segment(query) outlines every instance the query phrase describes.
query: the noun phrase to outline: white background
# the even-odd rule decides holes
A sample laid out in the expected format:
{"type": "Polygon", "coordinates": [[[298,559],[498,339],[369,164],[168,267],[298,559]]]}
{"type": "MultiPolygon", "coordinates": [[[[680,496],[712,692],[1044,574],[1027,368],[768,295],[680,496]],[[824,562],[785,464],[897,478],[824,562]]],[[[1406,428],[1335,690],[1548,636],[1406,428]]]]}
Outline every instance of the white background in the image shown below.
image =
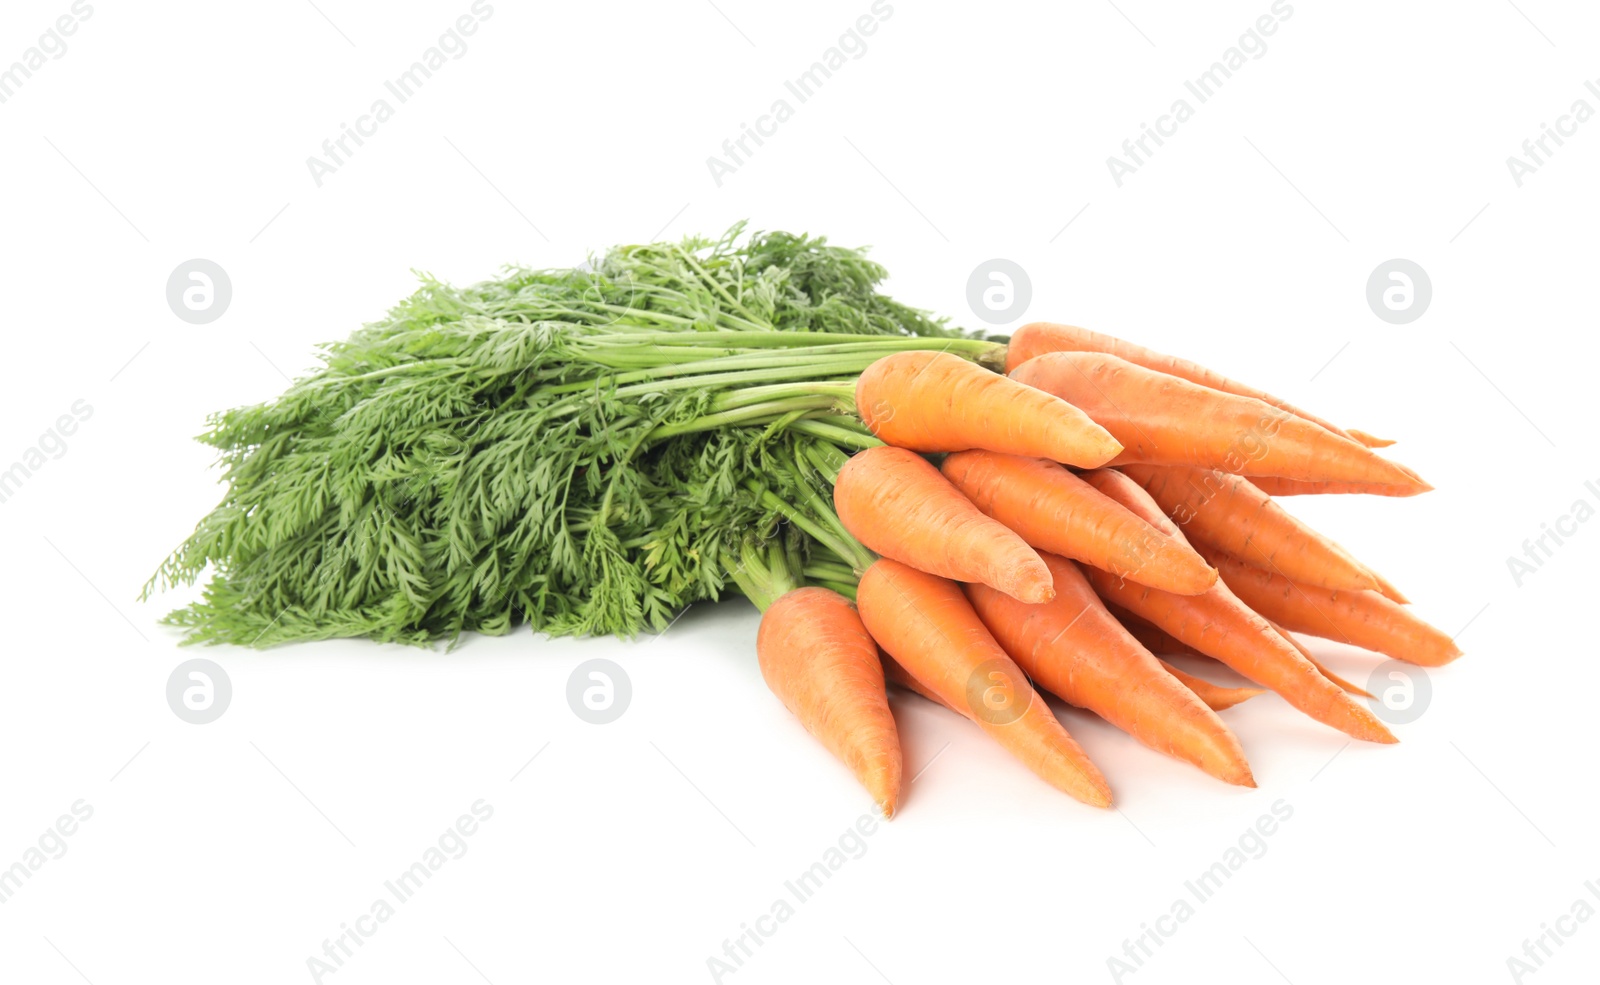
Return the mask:
{"type": "MultiPolygon", "coordinates": [[[[5,344],[0,392],[0,465],[16,460],[79,398],[94,415],[0,510],[5,637],[0,713],[0,867],[17,860],[79,798],[95,813],[0,911],[1,976],[15,982],[308,982],[307,963],[480,797],[495,814],[335,975],[333,982],[712,981],[706,963],[870,806],[863,792],[763,688],[752,652],[758,617],[744,601],[700,607],[648,642],[473,638],[450,654],[345,641],[259,652],[182,650],[157,618],[185,596],[135,602],[142,581],[218,497],[208,451],[190,440],[210,410],[268,399],[313,362],[313,343],[339,338],[413,289],[412,269],[470,282],[508,262],[566,266],[609,244],[721,231],[738,218],[874,247],[898,297],[974,325],[964,284],[978,262],[1005,256],[1032,274],[1031,318],[1072,321],[1194,358],[1351,425],[1402,439],[1392,451],[1439,487],[1413,500],[1296,500],[1291,507],[1390,576],[1468,655],[1430,676],[1432,703],[1395,748],[1352,745],[1269,695],[1228,713],[1261,787],[1230,789],[1074,710],[1061,716],[1112,781],[1119,809],[1099,813],[1049,790],[964,721],[897,695],[910,787],[903,808],[729,982],[1112,981],[1107,964],[1280,798],[1293,818],[1127,982],[1508,981],[1507,960],[1600,879],[1594,836],[1594,595],[1600,524],[1588,523],[1518,587],[1505,560],[1600,484],[1593,430],[1595,223],[1600,120],[1589,122],[1518,188],[1504,162],[1577,100],[1600,73],[1600,11],[1578,3],[1302,4],[1250,62],[1119,189],[1105,164],[1258,19],[1269,2],[895,5],[866,47],[719,188],[705,164],[870,7],[867,1],[495,5],[464,56],[447,64],[320,188],[304,164],[469,8],[469,1],[96,4],[65,50],[0,106],[5,344]],[[1367,274],[1392,256],[1416,260],[1432,275],[1432,307],[1409,326],[1384,324],[1365,305],[1367,274]],[[190,656],[215,658],[232,678],[233,704],[213,725],[182,723],[163,698],[168,674],[190,656]],[[210,326],[179,322],[163,298],[168,273],[193,256],[220,262],[233,282],[232,307],[210,326]],[[582,660],[604,656],[627,668],[634,700],[617,723],[593,727],[567,709],[566,678],[582,660]]],[[[20,55],[70,4],[12,0],[0,12],[0,66],[20,55]]],[[[1530,982],[1590,981],[1600,962],[1600,919],[1581,924],[1530,982]]],[[[1334,668],[1364,681],[1372,657],[1319,644],[1334,668]]]]}

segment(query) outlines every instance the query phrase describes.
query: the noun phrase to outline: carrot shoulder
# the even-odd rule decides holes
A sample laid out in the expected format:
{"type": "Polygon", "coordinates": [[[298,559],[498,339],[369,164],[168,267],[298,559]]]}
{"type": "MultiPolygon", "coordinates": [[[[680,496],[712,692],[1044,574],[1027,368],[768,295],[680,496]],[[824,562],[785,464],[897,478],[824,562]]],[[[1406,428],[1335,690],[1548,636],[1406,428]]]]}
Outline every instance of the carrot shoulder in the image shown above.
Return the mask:
{"type": "Polygon", "coordinates": [[[884,675],[877,647],[851,602],[836,593],[817,587],[803,587],[784,594],[765,611],[757,636],[757,654],[763,678],[789,711],[839,759],[849,767],[887,817],[894,815],[901,794],[902,760],[896,725],[888,707],[884,675]]]}
{"type": "Polygon", "coordinates": [[[1398,660],[1426,666],[1437,666],[1451,662],[1462,654],[1450,637],[1398,604],[1374,591],[1338,591],[1302,584],[1217,551],[1202,549],[1218,567],[1224,581],[1246,604],[1293,631],[1339,641],[1379,652],[1398,660]]]}
{"type": "Polygon", "coordinates": [[[944,578],[984,583],[1029,602],[1046,601],[1053,592],[1049,570],[1034,550],[1015,533],[983,513],[921,456],[903,448],[879,447],[856,453],[840,470],[835,486],[834,501],[838,516],[847,530],[869,549],[881,555],[944,578]]]}
{"type": "Polygon", "coordinates": [[[957,584],[886,558],[875,562],[862,577],[858,590],[858,603],[864,624],[882,647],[919,682],[945,704],[962,712],[1049,784],[1092,806],[1109,807],[1112,797],[1103,776],[1059,722],[1019,668],[988,632],[957,584]]]}
{"type": "Polygon", "coordinates": [[[993,636],[1038,685],[1078,707],[1086,707],[1152,749],[1188,762],[1228,783],[1254,787],[1255,783],[1237,738],[1202,700],[1177,680],[1107,612],[1075,563],[1048,553],[1043,556],[1054,577],[1056,596],[1049,604],[1027,605],[982,585],[967,585],[966,595],[993,636]]]}
{"type": "Polygon", "coordinates": [[[1215,583],[1216,574],[1194,551],[1157,530],[1055,462],[983,451],[965,451],[946,457],[941,472],[982,512],[1003,524],[1035,548],[1069,557],[1148,585],[1181,594],[1201,593],[1215,583]]]}
{"type": "Polygon", "coordinates": [[[871,364],[858,380],[856,394],[858,412],[870,431],[889,444],[922,452],[949,452],[978,449],[1045,458],[1082,467],[1097,467],[1121,452],[1121,445],[1083,411],[1054,396],[1020,384],[949,353],[910,351],[887,356],[871,364]]]}
{"type": "MultiPolygon", "coordinates": [[[[1267,622],[1230,591],[1224,579],[1203,595],[1181,596],[1134,584],[1093,568],[1085,573],[1101,597],[1152,623],[1186,645],[1215,658],[1242,675],[1274,691],[1302,712],[1355,738],[1378,742],[1398,741],[1373,714],[1328,680],[1267,622]]],[[[1085,476],[1086,480],[1148,521],[1176,537],[1184,536],[1134,480],[1113,470],[1099,470],[1085,476]]]]}
{"type": "Polygon", "coordinates": [[[1125,448],[1111,464],[1139,463],[1201,466],[1238,474],[1286,476],[1302,480],[1371,482],[1398,485],[1425,485],[1415,475],[1357,443],[1254,398],[1216,391],[1100,353],[1056,352],[1035,357],[1011,372],[1013,379],[1052,393],[1077,405],[1114,435],[1125,448]]]}
{"type": "Polygon", "coordinates": [[[1176,523],[1190,541],[1212,545],[1254,563],[1269,564],[1293,579],[1333,588],[1372,589],[1378,586],[1370,572],[1337,544],[1289,514],[1245,478],[1208,469],[1186,466],[1128,465],[1119,469],[1139,483],[1176,523]]]}

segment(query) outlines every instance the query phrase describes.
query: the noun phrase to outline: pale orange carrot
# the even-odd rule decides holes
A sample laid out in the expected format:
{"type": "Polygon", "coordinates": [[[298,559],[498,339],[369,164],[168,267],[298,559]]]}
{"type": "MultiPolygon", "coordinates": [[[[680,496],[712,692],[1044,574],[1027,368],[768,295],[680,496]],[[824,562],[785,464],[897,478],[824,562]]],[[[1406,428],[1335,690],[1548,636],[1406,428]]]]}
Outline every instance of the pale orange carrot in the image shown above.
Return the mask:
{"type": "Polygon", "coordinates": [[[1014,379],[1066,399],[1083,409],[1125,446],[1111,464],[1137,463],[1199,466],[1248,475],[1275,475],[1315,481],[1346,481],[1417,485],[1419,478],[1357,443],[1256,399],[1213,390],[1100,353],[1056,352],[1034,357],[1011,372],[1014,379]]]}
{"type": "Polygon", "coordinates": [[[1173,677],[1191,691],[1213,711],[1219,712],[1235,706],[1253,697],[1266,693],[1265,689],[1257,688],[1237,688],[1220,685],[1187,673],[1164,660],[1159,660],[1161,666],[1173,677]]]}
{"type": "Polygon", "coordinates": [[[1271,567],[1296,580],[1332,588],[1373,590],[1378,585],[1369,571],[1340,546],[1286,512],[1244,477],[1188,466],[1134,465],[1123,466],[1119,469],[1139,483],[1180,527],[1190,541],[1208,544],[1267,567],[1271,567]]]}
{"type": "Polygon", "coordinates": [[[946,578],[985,583],[1025,601],[1046,602],[1053,593],[1049,570],[1031,547],[1001,523],[983,514],[929,463],[911,450],[884,446],[858,452],[841,468],[834,489],[835,508],[844,527],[868,548],[881,555],[946,578]]]}
{"type": "Polygon", "coordinates": [[[1308,421],[1343,437],[1353,437],[1354,434],[1272,395],[1214,372],[1203,365],[1161,353],[1112,336],[1072,326],[1042,322],[1025,325],[1012,335],[1008,346],[1006,368],[1008,372],[1028,360],[1045,353],[1068,351],[1105,353],[1146,368],[1214,390],[1257,399],[1308,421]]]}
{"type": "Polygon", "coordinates": [[[956,356],[942,352],[905,351],[876,360],[859,378],[855,392],[858,412],[870,431],[889,444],[922,452],[948,452],[983,449],[1028,456],[1036,456],[1083,467],[1096,467],[1121,452],[1121,444],[1084,412],[1061,399],[1017,383],[956,356]]]}
{"type": "Polygon", "coordinates": [[[1425,666],[1438,666],[1452,661],[1462,654],[1449,636],[1376,591],[1337,591],[1296,582],[1218,551],[1200,547],[1201,552],[1218,568],[1223,580],[1247,605],[1291,630],[1355,645],[1401,660],[1425,666]]]}
{"type": "Polygon", "coordinates": [[[1348,693],[1361,697],[1373,698],[1371,693],[1333,672],[1313,655],[1308,647],[1286,628],[1270,619],[1266,621],[1285,639],[1289,642],[1326,678],[1348,693]]]}
{"type": "Polygon", "coordinates": [[[1369,448],[1382,448],[1391,446],[1396,443],[1394,440],[1379,438],[1360,430],[1352,428],[1347,428],[1345,433],[1369,448]]]}
{"type": "MultiPolygon", "coordinates": [[[[1327,679],[1261,617],[1231,592],[1223,580],[1203,595],[1181,596],[1134,584],[1096,568],[1085,572],[1101,597],[1144,618],[1191,647],[1213,657],[1249,679],[1272,690],[1307,715],[1359,739],[1378,742],[1397,741],[1379,719],[1327,679]]],[[[1105,469],[1086,474],[1084,479],[1172,537],[1183,538],[1183,534],[1135,481],[1119,472],[1105,469]]]]}
{"type": "Polygon", "coordinates": [[[1409,497],[1429,491],[1434,487],[1424,482],[1419,485],[1414,482],[1402,485],[1381,483],[1332,481],[1308,481],[1276,476],[1252,475],[1249,480],[1264,492],[1275,497],[1301,495],[1328,494],[1366,494],[1390,497],[1409,497]]]}
{"type": "Polygon", "coordinates": [[[1164,535],[1054,462],[984,451],[966,451],[947,456],[941,467],[942,474],[982,512],[1003,524],[1035,548],[1071,557],[1138,582],[1181,594],[1201,593],[1215,583],[1216,575],[1192,549],[1164,535]]]}
{"type": "Polygon", "coordinates": [[[857,776],[887,818],[894,814],[901,794],[902,762],[896,725],[888,706],[883,671],[877,646],[850,601],[830,590],[805,586],[782,595],[764,613],[757,636],[758,661],[764,680],[793,715],[857,776]]]}
{"type": "Polygon", "coordinates": [[[1132,638],[1104,607],[1074,562],[1046,552],[1042,556],[1053,574],[1056,596],[1047,604],[1027,605],[983,585],[966,585],[966,595],[994,638],[1037,684],[1077,707],[1088,708],[1150,748],[1190,763],[1225,782],[1252,787],[1256,785],[1237,739],[1196,694],[1164,671],[1151,653],[1132,638]]]}
{"type": "Polygon", "coordinates": [[[1409,598],[1402,593],[1398,587],[1394,585],[1380,573],[1368,566],[1367,570],[1377,584],[1377,590],[1388,599],[1402,605],[1410,604],[1409,598]]]}
{"type": "Polygon", "coordinates": [[[1112,795],[1102,775],[1032,687],[1023,672],[992,637],[956,583],[883,558],[867,569],[858,587],[858,603],[863,621],[878,643],[916,679],[949,706],[962,709],[982,729],[1049,784],[1093,806],[1109,807],[1112,795]]]}

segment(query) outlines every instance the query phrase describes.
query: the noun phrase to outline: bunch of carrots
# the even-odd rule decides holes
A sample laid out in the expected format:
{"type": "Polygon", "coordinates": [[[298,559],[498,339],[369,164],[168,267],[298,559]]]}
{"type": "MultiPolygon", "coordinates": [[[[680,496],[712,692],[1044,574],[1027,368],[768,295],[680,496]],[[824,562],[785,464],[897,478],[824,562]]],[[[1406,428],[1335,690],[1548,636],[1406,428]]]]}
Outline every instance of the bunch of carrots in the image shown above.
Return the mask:
{"type": "Polygon", "coordinates": [[[1211,657],[1317,720],[1360,740],[1391,744],[1396,738],[1355,696],[1371,696],[1323,667],[1292,632],[1333,639],[1426,667],[1447,663],[1461,654],[1449,637],[1413,614],[1399,590],[1332,541],[1286,512],[1274,497],[1322,492],[1410,496],[1432,488],[1415,473],[1375,452],[1390,443],[1335,424],[1193,363],[1075,327],[1037,322],[1020,329],[1008,343],[1003,375],[946,351],[900,351],[875,361],[855,382],[856,413],[881,444],[815,466],[831,481],[833,529],[812,531],[839,563],[785,557],[783,551],[725,559],[732,577],[764,611],[756,646],[764,680],[807,729],[853,771],[886,816],[894,814],[902,795],[902,755],[885,685],[899,684],[969,719],[1044,780],[1087,804],[1106,808],[1113,800],[1107,780],[1056,718],[1036,688],[1097,714],[1143,743],[1233,785],[1256,785],[1241,744],[1217,713],[1263,691],[1222,687],[1186,674],[1155,656],[1177,653],[1211,657]]]}

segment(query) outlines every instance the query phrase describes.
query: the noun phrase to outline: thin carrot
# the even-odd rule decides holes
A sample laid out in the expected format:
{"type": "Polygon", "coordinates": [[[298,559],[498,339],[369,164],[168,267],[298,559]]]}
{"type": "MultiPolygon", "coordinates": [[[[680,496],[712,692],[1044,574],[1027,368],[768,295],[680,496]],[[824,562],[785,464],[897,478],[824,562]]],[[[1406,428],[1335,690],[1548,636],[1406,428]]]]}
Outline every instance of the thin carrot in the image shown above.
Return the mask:
{"type": "Polygon", "coordinates": [[[837,593],[817,587],[803,587],[784,594],[764,612],[757,638],[757,653],[762,675],[771,690],[814,736],[853,771],[887,818],[893,816],[901,795],[902,759],[896,726],[887,702],[884,675],[877,647],[852,604],[837,593]]]}
{"type": "Polygon", "coordinates": [[[1244,477],[1187,466],[1126,465],[1119,469],[1136,481],[1184,531],[1189,540],[1212,545],[1237,556],[1281,571],[1290,578],[1331,588],[1374,589],[1378,585],[1368,570],[1337,544],[1289,514],[1244,477]]]}
{"type": "Polygon", "coordinates": [[[984,515],[929,463],[913,451],[885,446],[858,452],[841,467],[835,486],[834,501],[838,516],[846,529],[871,551],[945,578],[984,583],[1029,602],[1047,601],[1053,593],[1049,570],[1031,547],[1000,522],[984,515]]]}
{"type": "Polygon", "coordinates": [[[1190,763],[1228,784],[1256,786],[1238,740],[1196,694],[1164,671],[1154,657],[1130,635],[1104,607],[1075,563],[1047,552],[1043,556],[1052,573],[1057,596],[1050,603],[1029,606],[983,585],[966,585],[966,595],[992,635],[1034,681],[1071,704],[1092,710],[1148,747],[1190,763]]]}
{"type": "Polygon", "coordinates": [[[1370,448],[1383,448],[1391,446],[1397,443],[1392,439],[1385,439],[1374,436],[1364,431],[1352,428],[1345,429],[1347,434],[1362,444],[1370,448]]]}
{"type": "Polygon", "coordinates": [[[978,449],[1045,458],[1082,467],[1097,467],[1121,452],[1121,445],[1088,415],[1064,400],[1022,385],[947,352],[906,351],[884,357],[871,364],[858,380],[855,397],[859,414],[870,430],[888,444],[923,452],[949,452],[978,449]]]}
{"type": "MultiPolygon", "coordinates": [[[[1221,581],[1204,595],[1180,596],[1131,583],[1095,568],[1085,572],[1101,597],[1144,618],[1186,644],[1218,660],[1244,676],[1272,690],[1309,716],[1359,739],[1378,742],[1397,742],[1390,731],[1369,711],[1320,674],[1302,655],[1221,581]]],[[[1176,539],[1184,536],[1141,487],[1130,478],[1113,470],[1100,470],[1084,475],[1088,482],[1176,539]]]]}
{"type": "Polygon", "coordinates": [[[1165,671],[1191,691],[1214,712],[1219,712],[1235,706],[1253,697],[1266,693],[1265,689],[1257,688],[1237,688],[1220,685],[1187,673],[1164,660],[1158,660],[1165,671]]]}
{"type": "Polygon", "coordinates": [[[1286,628],[1270,619],[1266,621],[1286,640],[1292,644],[1322,675],[1348,693],[1361,697],[1373,698],[1371,693],[1336,674],[1316,658],[1304,644],[1286,628]]]}
{"type": "Polygon", "coordinates": [[[1125,448],[1111,463],[1187,464],[1249,475],[1276,475],[1316,481],[1354,481],[1416,486],[1422,480],[1357,443],[1254,398],[1219,392],[1102,353],[1054,352],[1031,359],[1012,371],[1012,378],[1073,402],[1110,431],[1125,448]]]}
{"type": "Polygon", "coordinates": [[[1331,481],[1309,481],[1276,476],[1260,476],[1252,475],[1249,480],[1264,492],[1275,497],[1284,496],[1323,494],[1366,494],[1390,497],[1409,497],[1430,491],[1432,487],[1425,482],[1420,486],[1414,483],[1403,485],[1384,483],[1331,481]]]}
{"type": "Polygon", "coordinates": [[[1410,604],[1410,599],[1402,593],[1400,589],[1373,568],[1367,566],[1367,570],[1377,584],[1377,590],[1388,599],[1402,605],[1410,604]]]}
{"type": "Polygon", "coordinates": [[[1450,637],[1384,596],[1374,591],[1339,591],[1298,583],[1218,551],[1200,547],[1202,553],[1217,566],[1223,580],[1247,605],[1294,631],[1352,644],[1421,666],[1438,666],[1452,661],[1462,654],[1450,637]]]}
{"type": "Polygon", "coordinates": [[[1042,698],[1034,692],[1025,675],[988,632],[956,583],[888,559],[881,559],[867,569],[857,590],[862,620],[878,643],[922,684],[953,708],[964,708],[975,723],[1043,779],[1087,804],[1103,807],[1111,805],[1111,793],[1101,773],[1061,725],[1042,698]]]}
{"type": "Polygon", "coordinates": [[[882,658],[883,671],[887,681],[914,693],[927,700],[965,717],[971,716],[952,706],[919,681],[894,659],[885,653],[882,658]]]}
{"type": "Polygon", "coordinates": [[[1003,524],[1035,548],[1070,557],[1148,585],[1181,594],[1201,593],[1215,583],[1216,575],[1192,549],[1165,536],[1055,462],[983,451],[964,451],[946,457],[940,471],[982,512],[1003,524]]]}
{"type": "Polygon", "coordinates": [[[1105,353],[1158,372],[1173,376],[1210,389],[1260,400],[1343,437],[1353,438],[1355,433],[1337,426],[1272,395],[1214,372],[1202,365],[1158,352],[1112,336],[1072,326],[1042,322],[1025,325],[1012,335],[1008,348],[1006,366],[1008,372],[1027,360],[1048,352],[1071,351],[1105,353]]]}

